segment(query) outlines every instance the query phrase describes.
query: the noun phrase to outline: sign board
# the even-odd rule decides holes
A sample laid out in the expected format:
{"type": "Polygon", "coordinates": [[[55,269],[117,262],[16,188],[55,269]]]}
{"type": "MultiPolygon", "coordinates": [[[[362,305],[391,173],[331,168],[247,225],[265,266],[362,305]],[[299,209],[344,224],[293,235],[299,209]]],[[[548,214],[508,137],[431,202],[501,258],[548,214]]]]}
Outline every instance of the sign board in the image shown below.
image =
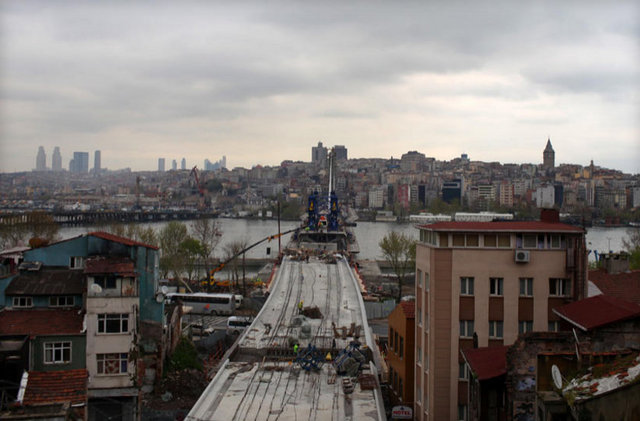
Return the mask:
{"type": "Polygon", "coordinates": [[[408,406],[404,406],[400,405],[401,406],[394,406],[392,409],[392,414],[391,419],[394,420],[406,420],[404,419],[412,420],[413,418],[413,413],[412,408],[408,406]]]}

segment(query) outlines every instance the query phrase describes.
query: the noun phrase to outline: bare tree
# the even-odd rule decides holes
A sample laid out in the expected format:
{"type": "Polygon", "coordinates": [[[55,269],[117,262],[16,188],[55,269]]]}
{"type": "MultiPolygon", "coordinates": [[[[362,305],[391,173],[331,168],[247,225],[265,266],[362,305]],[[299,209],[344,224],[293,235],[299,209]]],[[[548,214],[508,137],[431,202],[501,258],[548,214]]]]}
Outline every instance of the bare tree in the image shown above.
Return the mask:
{"type": "Polygon", "coordinates": [[[190,228],[191,237],[192,237],[199,241],[201,248],[201,258],[208,274],[211,269],[212,263],[211,261],[213,257],[215,249],[219,243],[222,233],[216,221],[212,219],[198,219],[193,221],[190,228]]]}
{"type": "Polygon", "coordinates": [[[623,239],[623,245],[627,251],[630,255],[630,269],[640,269],[640,228],[629,228],[627,231],[627,237],[623,239]]]}
{"type": "MultiPolygon", "coordinates": [[[[225,246],[226,257],[225,260],[233,258],[228,264],[231,268],[231,279],[233,283],[235,289],[237,290],[238,281],[239,277],[238,270],[238,259],[242,258],[242,263],[243,275],[244,273],[244,254],[240,253],[247,247],[247,242],[246,238],[241,240],[237,240],[230,243],[225,246]]],[[[243,277],[243,293],[246,294],[246,288],[244,276],[243,277]]]]}
{"type": "Polygon", "coordinates": [[[402,296],[402,281],[406,274],[415,267],[416,245],[416,241],[412,239],[403,233],[392,231],[386,235],[379,243],[384,258],[391,266],[398,279],[398,303],[402,296]]]}

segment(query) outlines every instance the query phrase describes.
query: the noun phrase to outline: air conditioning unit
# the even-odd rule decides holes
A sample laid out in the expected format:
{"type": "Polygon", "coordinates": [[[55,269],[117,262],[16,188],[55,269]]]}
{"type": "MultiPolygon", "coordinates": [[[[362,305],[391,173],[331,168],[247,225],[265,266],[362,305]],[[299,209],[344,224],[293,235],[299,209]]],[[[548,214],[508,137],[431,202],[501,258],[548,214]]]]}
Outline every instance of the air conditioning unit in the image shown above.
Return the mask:
{"type": "Polygon", "coordinates": [[[531,261],[530,260],[530,251],[526,250],[516,250],[515,253],[515,262],[523,263],[531,261]]]}

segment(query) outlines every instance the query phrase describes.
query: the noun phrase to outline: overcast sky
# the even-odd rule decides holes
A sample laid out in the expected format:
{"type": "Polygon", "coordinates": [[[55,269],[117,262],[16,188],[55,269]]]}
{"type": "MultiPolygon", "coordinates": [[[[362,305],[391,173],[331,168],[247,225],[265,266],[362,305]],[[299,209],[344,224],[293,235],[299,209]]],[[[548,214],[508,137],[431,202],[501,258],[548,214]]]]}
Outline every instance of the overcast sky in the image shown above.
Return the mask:
{"type": "Polygon", "coordinates": [[[640,7],[636,1],[467,2],[443,1],[194,2],[118,1],[85,2],[8,0],[0,3],[0,173],[34,169],[38,146],[44,146],[49,167],[54,146],[61,148],[64,169],[74,151],[89,151],[92,168],[94,150],[102,150],[102,166],[111,169],[156,170],[158,157],[179,161],[185,156],[188,167],[227,156],[227,166],[277,165],[285,159],[309,161],[314,144],[346,145],[350,158],[395,157],[413,149],[440,160],[450,160],[466,152],[471,159],[507,163],[540,163],[548,136],[556,152],[556,163],[594,164],[634,173],[640,173],[640,7]]]}

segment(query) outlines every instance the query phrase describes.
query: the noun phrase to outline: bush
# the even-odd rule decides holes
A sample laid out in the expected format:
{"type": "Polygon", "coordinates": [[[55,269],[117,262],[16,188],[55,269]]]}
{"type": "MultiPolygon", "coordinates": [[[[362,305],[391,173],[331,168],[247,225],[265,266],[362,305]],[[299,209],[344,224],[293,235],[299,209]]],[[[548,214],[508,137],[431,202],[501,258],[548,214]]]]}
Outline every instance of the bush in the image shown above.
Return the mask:
{"type": "Polygon", "coordinates": [[[202,366],[196,349],[192,342],[185,337],[182,337],[169,361],[168,368],[169,371],[177,371],[185,369],[195,369],[202,370],[202,366]]]}

